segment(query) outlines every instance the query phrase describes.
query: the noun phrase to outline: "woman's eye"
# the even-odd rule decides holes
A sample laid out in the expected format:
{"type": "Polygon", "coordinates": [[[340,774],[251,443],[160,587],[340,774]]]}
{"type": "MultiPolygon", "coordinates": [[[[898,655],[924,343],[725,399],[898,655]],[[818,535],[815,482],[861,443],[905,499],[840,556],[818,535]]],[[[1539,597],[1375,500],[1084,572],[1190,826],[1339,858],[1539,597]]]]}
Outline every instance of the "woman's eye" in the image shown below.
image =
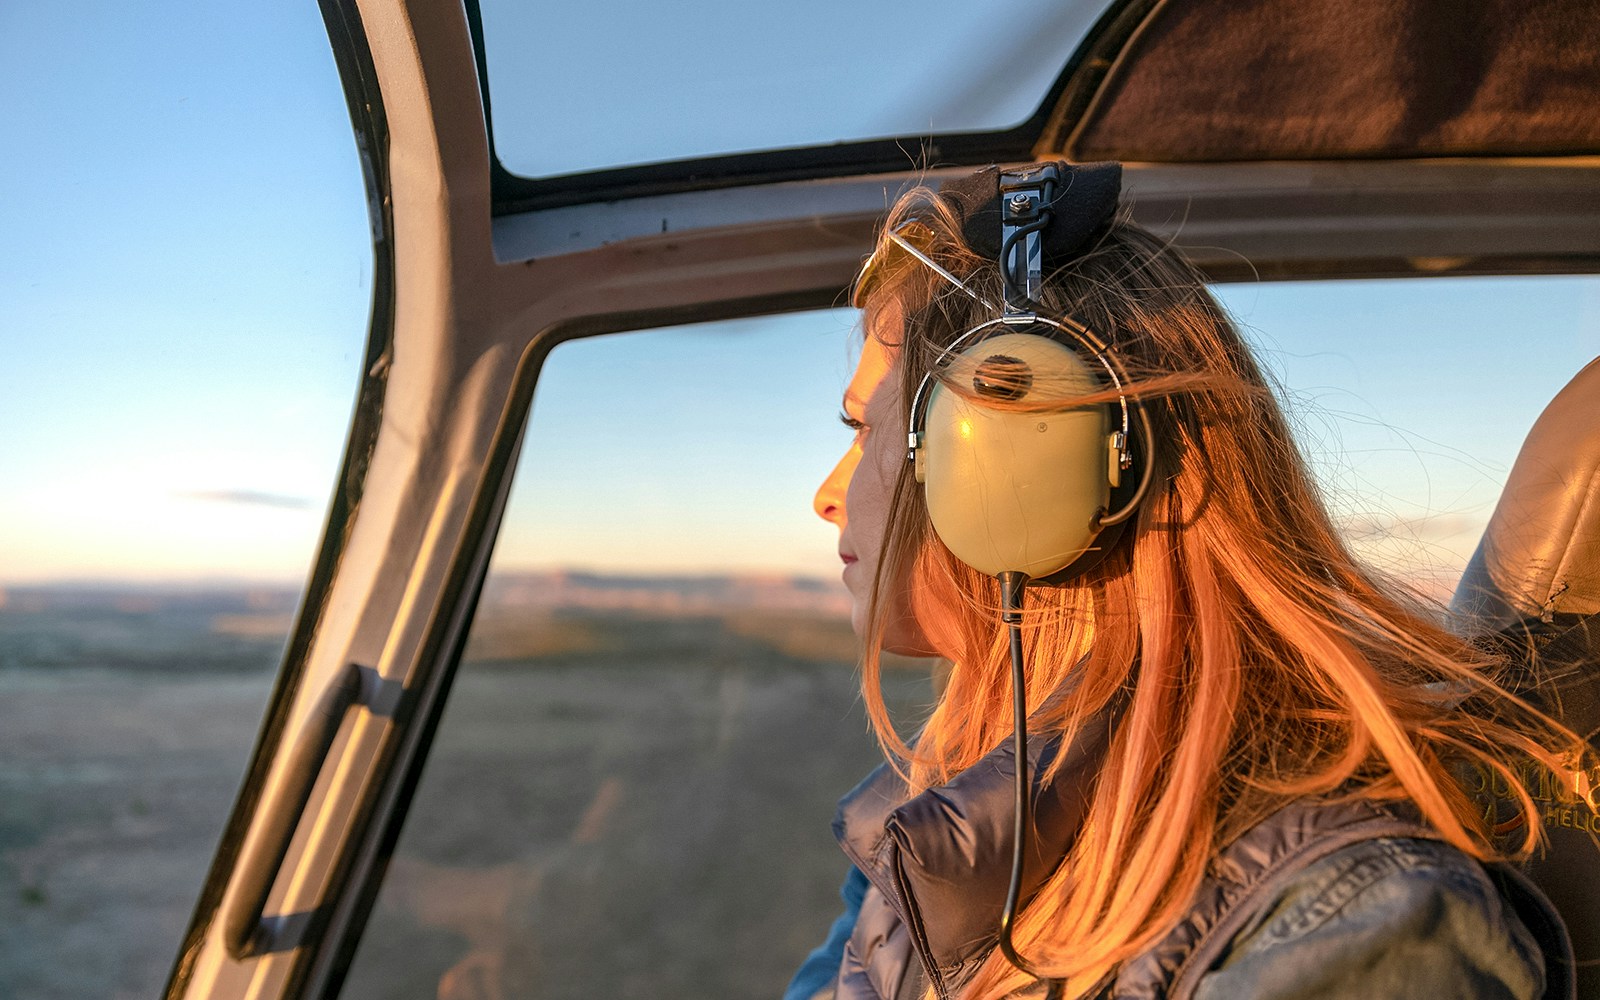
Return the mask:
{"type": "Polygon", "coordinates": [[[839,419],[846,427],[859,434],[867,429],[867,425],[862,421],[849,415],[848,413],[841,411],[839,415],[839,419]]]}

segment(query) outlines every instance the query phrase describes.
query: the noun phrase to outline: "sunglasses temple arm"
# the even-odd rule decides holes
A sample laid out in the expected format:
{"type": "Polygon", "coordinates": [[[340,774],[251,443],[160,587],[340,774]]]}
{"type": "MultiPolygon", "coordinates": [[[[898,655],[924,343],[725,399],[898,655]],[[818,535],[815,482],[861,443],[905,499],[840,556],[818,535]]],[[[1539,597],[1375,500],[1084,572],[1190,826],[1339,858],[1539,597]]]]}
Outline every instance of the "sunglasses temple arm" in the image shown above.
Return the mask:
{"type": "Polygon", "coordinates": [[[951,284],[979,303],[991,310],[998,311],[998,307],[981,296],[955,276],[935,262],[898,233],[890,232],[888,238],[951,284]]]}

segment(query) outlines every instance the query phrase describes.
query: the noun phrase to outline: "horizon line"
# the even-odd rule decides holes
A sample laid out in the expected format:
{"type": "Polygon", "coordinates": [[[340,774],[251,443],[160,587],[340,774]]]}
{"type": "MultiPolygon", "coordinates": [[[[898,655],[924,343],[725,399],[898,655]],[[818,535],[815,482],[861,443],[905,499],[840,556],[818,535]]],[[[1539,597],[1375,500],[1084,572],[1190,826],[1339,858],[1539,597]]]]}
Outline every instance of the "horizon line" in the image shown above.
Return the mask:
{"type": "MultiPolygon", "coordinates": [[[[240,589],[263,588],[304,590],[307,582],[299,578],[208,575],[157,577],[84,575],[73,576],[6,579],[0,577],[0,589],[81,589],[141,587],[155,589],[194,589],[223,587],[240,589]]],[[[491,572],[484,582],[512,575],[572,575],[617,579],[672,579],[695,580],[726,579],[787,579],[842,584],[837,575],[825,575],[798,569],[760,569],[732,568],[720,570],[686,568],[682,569],[628,570],[568,566],[548,567],[504,567],[491,572]]]]}

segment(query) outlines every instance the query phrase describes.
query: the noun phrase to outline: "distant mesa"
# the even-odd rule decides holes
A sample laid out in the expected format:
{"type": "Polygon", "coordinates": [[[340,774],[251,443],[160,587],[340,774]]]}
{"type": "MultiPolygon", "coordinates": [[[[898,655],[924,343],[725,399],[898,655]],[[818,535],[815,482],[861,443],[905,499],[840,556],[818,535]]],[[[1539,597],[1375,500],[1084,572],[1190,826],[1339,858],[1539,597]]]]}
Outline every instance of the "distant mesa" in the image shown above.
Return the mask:
{"type": "Polygon", "coordinates": [[[293,625],[292,613],[252,613],[248,614],[217,614],[210,619],[210,631],[215,634],[235,636],[248,639],[270,639],[283,637],[288,634],[293,625]]]}
{"type": "Polygon", "coordinates": [[[851,597],[840,582],[801,576],[764,574],[616,576],[574,571],[528,572],[499,572],[486,581],[483,602],[499,609],[559,610],[564,609],[614,610],[663,614],[716,614],[739,610],[806,612],[824,615],[848,615],[851,597]]]}
{"type": "MultiPolygon", "coordinates": [[[[850,597],[840,582],[793,575],[767,574],[685,575],[618,575],[561,570],[496,572],[486,583],[479,608],[498,612],[583,610],[616,611],[656,615],[721,615],[729,612],[758,610],[834,617],[850,614],[850,597]]],[[[155,584],[132,582],[108,582],[88,584],[17,584],[0,588],[0,610],[8,614],[71,611],[101,611],[125,614],[188,612],[210,614],[225,632],[258,634],[270,626],[285,631],[299,602],[300,589],[294,586],[247,583],[189,584],[155,584]]]]}
{"type": "Polygon", "coordinates": [[[89,583],[12,584],[0,589],[0,610],[6,613],[107,612],[128,615],[142,615],[181,612],[196,614],[282,614],[293,611],[299,600],[299,590],[285,585],[242,584],[238,583],[194,584],[149,583],[129,581],[109,581],[89,583]]]}

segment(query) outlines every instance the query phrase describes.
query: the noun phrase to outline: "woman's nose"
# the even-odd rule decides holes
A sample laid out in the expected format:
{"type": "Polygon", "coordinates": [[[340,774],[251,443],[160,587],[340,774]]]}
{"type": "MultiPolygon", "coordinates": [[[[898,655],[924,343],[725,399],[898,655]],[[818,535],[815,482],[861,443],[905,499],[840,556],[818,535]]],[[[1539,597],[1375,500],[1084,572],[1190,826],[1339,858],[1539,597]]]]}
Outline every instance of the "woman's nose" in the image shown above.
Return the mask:
{"type": "Polygon", "coordinates": [[[859,454],[853,446],[841,459],[821,484],[814,497],[813,508],[821,518],[840,527],[844,527],[846,514],[845,499],[850,479],[859,460],[859,454]]]}

